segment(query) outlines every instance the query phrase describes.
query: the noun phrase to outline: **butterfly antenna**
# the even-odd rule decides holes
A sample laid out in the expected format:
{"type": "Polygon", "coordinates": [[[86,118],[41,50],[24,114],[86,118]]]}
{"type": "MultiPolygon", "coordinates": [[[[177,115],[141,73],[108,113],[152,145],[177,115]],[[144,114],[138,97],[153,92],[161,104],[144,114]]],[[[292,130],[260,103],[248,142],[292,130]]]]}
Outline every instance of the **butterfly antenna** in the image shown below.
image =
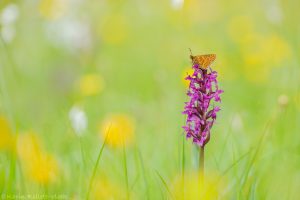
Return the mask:
{"type": "Polygon", "coordinates": [[[190,48],[189,49],[189,50],[192,56],[192,52],[190,48]]]}

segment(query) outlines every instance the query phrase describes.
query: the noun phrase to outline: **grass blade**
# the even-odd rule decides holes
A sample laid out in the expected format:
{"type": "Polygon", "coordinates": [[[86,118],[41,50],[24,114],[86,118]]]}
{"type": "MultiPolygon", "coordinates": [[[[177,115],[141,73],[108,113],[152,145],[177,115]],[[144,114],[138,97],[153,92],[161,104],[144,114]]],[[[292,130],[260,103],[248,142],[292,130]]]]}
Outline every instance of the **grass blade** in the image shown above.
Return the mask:
{"type": "Polygon", "coordinates": [[[270,127],[272,123],[272,120],[266,124],[265,130],[259,140],[257,145],[253,156],[248,166],[243,174],[245,174],[245,176],[241,177],[241,184],[240,195],[245,185],[248,178],[249,173],[254,163],[257,158],[260,151],[262,147],[263,142],[268,133],[270,127]]]}
{"type": "Polygon", "coordinates": [[[168,192],[171,198],[174,199],[172,194],[166,182],[163,178],[156,169],[155,171],[156,173],[160,179],[164,186],[168,192]]]}
{"type": "Polygon", "coordinates": [[[221,176],[223,176],[227,173],[229,173],[227,172],[231,170],[229,169],[231,169],[236,165],[252,151],[252,149],[249,150],[249,151],[244,154],[240,157],[233,163],[225,170],[224,171],[221,176]]]}
{"type": "Polygon", "coordinates": [[[89,198],[90,192],[92,188],[92,186],[96,173],[99,163],[100,159],[102,155],[102,153],[106,144],[109,133],[110,127],[109,127],[104,141],[102,145],[98,154],[97,158],[93,171],[91,178],[89,182],[89,185],[86,197],[86,200],[90,199],[89,198]]]}
{"type": "Polygon", "coordinates": [[[149,191],[148,182],[145,171],[145,168],[142,156],[140,151],[138,150],[137,149],[138,153],[138,154],[140,161],[142,171],[144,182],[145,187],[146,191],[147,200],[151,199],[150,198],[149,191]]]}
{"type": "Polygon", "coordinates": [[[129,189],[128,172],[127,165],[126,154],[125,145],[123,140],[123,158],[124,172],[125,176],[126,190],[127,200],[131,199],[130,198],[129,189]]]}

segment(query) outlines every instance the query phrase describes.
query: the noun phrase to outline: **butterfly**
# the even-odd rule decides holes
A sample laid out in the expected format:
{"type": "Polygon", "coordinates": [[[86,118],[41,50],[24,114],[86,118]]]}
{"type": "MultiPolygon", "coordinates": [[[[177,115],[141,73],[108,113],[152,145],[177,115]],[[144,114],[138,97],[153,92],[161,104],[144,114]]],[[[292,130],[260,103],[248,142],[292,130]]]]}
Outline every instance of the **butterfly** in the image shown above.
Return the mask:
{"type": "Polygon", "coordinates": [[[193,64],[197,64],[200,68],[205,69],[206,69],[214,62],[216,58],[216,54],[211,54],[201,55],[193,56],[191,51],[190,59],[191,58],[193,64]]]}

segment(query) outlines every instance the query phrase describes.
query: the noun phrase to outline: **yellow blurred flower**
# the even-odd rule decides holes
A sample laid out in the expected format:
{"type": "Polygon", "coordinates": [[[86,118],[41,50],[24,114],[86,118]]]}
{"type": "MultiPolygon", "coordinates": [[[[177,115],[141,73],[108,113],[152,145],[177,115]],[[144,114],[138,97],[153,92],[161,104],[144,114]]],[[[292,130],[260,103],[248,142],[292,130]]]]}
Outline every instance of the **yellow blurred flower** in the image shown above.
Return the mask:
{"type": "Polygon", "coordinates": [[[183,180],[181,175],[175,178],[175,179],[172,185],[172,195],[174,195],[175,199],[181,200],[193,200],[198,199],[205,200],[226,199],[223,193],[224,189],[223,187],[222,189],[223,183],[220,178],[220,177],[212,173],[206,173],[205,175],[204,184],[200,180],[200,174],[197,172],[186,172],[185,175],[185,179],[183,180]]]}
{"type": "Polygon", "coordinates": [[[300,112],[300,94],[297,94],[294,98],[294,102],[296,106],[296,107],[300,112]]]}
{"type": "Polygon", "coordinates": [[[96,74],[88,74],[81,77],[81,79],[79,81],[79,85],[80,93],[84,96],[88,96],[95,95],[102,91],[104,87],[104,81],[102,77],[100,75],[96,74]]]}
{"type": "Polygon", "coordinates": [[[270,64],[276,65],[280,64],[285,61],[291,57],[291,50],[289,45],[283,38],[276,34],[271,34],[263,40],[260,46],[261,50],[261,54],[264,56],[266,61],[270,64]]]}
{"type": "Polygon", "coordinates": [[[58,19],[63,16],[67,9],[68,5],[68,0],[42,0],[39,5],[39,11],[42,16],[49,20],[53,20],[58,19]]]}
{"type": "Polygon", "coordinates": [[[217,58],[216,62],[212,68],[218,73],[218,77],[221,81],[226,79],[227,80],[233,80],[235,79],[237,75],[236,74],[235,67],[232,65],[230,63],[228,59],[225,55],[218,55],[217,53],[217,58]]]}
{"type": "Polygon", "coordinates": [[[252,38],[256,36],[252,34],[254,31],[254,23],[252,19],[248,16],[238,16],[231,19],[228,26],[228,32],[232,40],[239,43],[248,43],[254,39],[252,38]]]}
{"type": "Polygon", "coordinates": [[[240,16],[232,19],[229,24],[228,28],[228,32],[234,42],[235,41],[239,46],[240,50],[242,54],[242,58],[244,62],[243,67],[245,74],[246,78],[251,81],[259,82],[263,82],[267,80],[270,73],[273,67],[279,66],[283,66],[288,60],[291,56],[291,49],[289,44],[282,37],[275,33],[272,33],[268,35],[263,35],[256,31],[255,24],[252,18],[248,16],[240,16]]]}
{"type": "Polygon", "coordinates": [[[256,41],[255,41],[247,46],[243,47],[243,56],[245,64],[244,69],[246,76],[249,80],[256,81],[266,81],[273,67],[282,66],[286,63],[291,56],[291,50],[289,44],[282,38],[279,35],[273,34],[265,37],[257,37],[256,41]]]}
{"type": "Polygon", "coordinates": [[[15,138],[9,126],[8,122],[4,116],[0,116],[0,150],[14,151],[15,143],[15,138]]]}
{"type": "Polygon", "coordinates": [[[183,6],[183,11],[185,12],[185,16],[189,19],[185,21],[185,25],[187,23],[191,23],[208,22],[212,22],[218,20],[221,15],[221,9],[220,4],[215,1],[207,1],[189,0],[185,0],[183,6]]]}
{"type": "Polygon", "coordinates": [[[194,70],[193,69],[191,65],[190,67],[188,67],[183,70],[182,77],[182,81],[186,88],[187,87],[189,86],[189,83],[190,81],[184,79],[189,75],[192,75],[194,70]]]}
{"type": "Polygon", "coordinates": [[[93,188],[91,195],[92,198],[90,199],[98,199],[109,200],[107,199],[115,200],[119,200],[126,199],[126,190],[122,188],[123,187],[106,179],[101,177],[101,179],[98,179],[94,181],[93,188]]]}
{"type": "Polygon", "coordinates": [[[263,57],[259,55],[253,55],[247,54],[249,55],[243,55],[245,56],[244,60],[245,64],[244,67],[245,77],[249,80],[255,82],[262,82],[266,81],[268,77],[271,70],[271,68],[269,65],[265,65],[263,64],[264,62],[263,57]]]}
{"type": "Polygon", "coordinates": [[[36,136],[34,133],[30,132],[31,133],[20,134],[17,141],[17,147],[18,155],[25,173],[29,179],[37,183],[42,184],[47,184],[51,183],[55,181],[59,173],[58,164],[55,158],[51,155],[43,151],[40,140],[36,136]]]}
{"type": "Polygon", "coordinates": [[[124,41],[126,38],[128,34],[128,23],[125,16],[119,15],[111,15],[105,20],[106,22],[100,28],[100,33],[104,42],[111,44],[118,44],[124,41]]]}
{"type": "Polygon", "coordinates": [[[108,134],[107,139],[107,144],[108,144],[114,147],[122,147],[123,145],[123,141],[126,145],[132,143],[134,139],[135,125],[134,119],[132,117],[125,114],[114,114],[106,117],[100,126],[100,130],[102,138],[106,138],[107,133],[108,134]]]}
{"type": "Polygon", "coordinates": [[[286,63],[291,56],[291,50],[289,44],[281,37],[278,34],[274,33],[267,35],[263,35],[256,31],[254,22],[252,18],[248,16],[240,16],[232,19],[229,24],[228,29],[229,34],[233,40],[238,44],[241,52],[243,61],[244,61],[243,68],[245,76],[248,80],[256,82],[263,82],[267,80],[270,73],[273,67],[282,66],[286,63]]]}

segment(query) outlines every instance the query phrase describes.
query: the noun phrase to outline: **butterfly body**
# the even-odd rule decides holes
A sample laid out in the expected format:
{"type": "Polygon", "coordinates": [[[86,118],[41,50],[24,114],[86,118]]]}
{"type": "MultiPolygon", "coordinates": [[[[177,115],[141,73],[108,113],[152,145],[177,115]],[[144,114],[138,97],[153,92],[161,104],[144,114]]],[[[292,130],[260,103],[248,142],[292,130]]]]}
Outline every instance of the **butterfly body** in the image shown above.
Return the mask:
{"type": "Polygon", "coordinates": [[[214,62],[216,58],[216,54],[207,54],[205,55],[198,55],[196,56],[190,55],[190,57],[194,65],[197,64],[200,68],[205,69],[206,69],[214,62]]]}

